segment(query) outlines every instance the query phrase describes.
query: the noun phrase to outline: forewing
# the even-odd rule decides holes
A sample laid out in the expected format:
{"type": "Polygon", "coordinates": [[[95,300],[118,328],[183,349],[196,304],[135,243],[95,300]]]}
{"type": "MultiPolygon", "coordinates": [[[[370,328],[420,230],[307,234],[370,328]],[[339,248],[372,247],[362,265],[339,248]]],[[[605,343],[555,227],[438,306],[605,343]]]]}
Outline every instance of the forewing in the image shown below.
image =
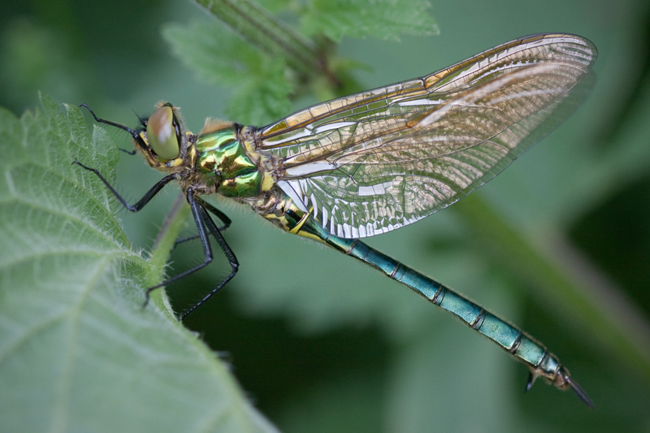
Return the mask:
{"type": "Polygon", "coordinates": [[[349,238],[364,237],[386,232],[414,222],[455,202],[494,177],[519,155],[563,121],[585,97],[590,83],[590,69],[597,56],[596,48],[586,39],[571,35],[552,34],[527,37],[499,46],[431,75],[334,100],[307,108],[261,130],[261,148],[271,150],[281,158],[279,186],[305,210],[310,210],[326,229],[337,236],[349,238]]]}

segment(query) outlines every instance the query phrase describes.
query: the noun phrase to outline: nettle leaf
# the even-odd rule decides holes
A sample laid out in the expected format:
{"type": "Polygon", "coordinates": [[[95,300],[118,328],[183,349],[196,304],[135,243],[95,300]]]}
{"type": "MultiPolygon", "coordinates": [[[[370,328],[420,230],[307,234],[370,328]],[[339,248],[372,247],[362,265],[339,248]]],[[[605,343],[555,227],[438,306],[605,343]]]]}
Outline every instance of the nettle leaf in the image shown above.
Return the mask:
{"type": "Polygon", "coordinates": [[[434,35],[439,33],[439,29],[434,19],[429,13],[430,5],[428,1],[424,0],[314,0],[306,15],[302,19],[302,30],[308,35],[324,34],[330,39],[338,42],[345,36],[360,38],[368,36],[386,40],[399,40],[401,34],[412,35],[434,35]]]}
{"type": "Polygon", "coordinates": [[[75,106],[57,107],[50,99],[42,98],[44,113],[26,113],[19,119],[5,109],[0,109],[0,141],[3,151],[3,173],[0,179],[0,368],[0,431],[125,431],[150,432],[171,431],[268,432],[276,430],[243,398],[241,390],[222,362],[195,336],[153,304],[142,309],[143,287],[162,276],[132,248],[119,224],[116,201],[95,175],[71,163],[75,158],[98,169],[112,182],[118,151],[103,129],[96,127],[90,137],[83,116],[75,106]]]}
{"type": "Polygon", "coordinates": [[[175,55],[207,82],[220,87],[228,85],[237,91],[225,109],[234,121],[247,124],[265,124],[290,113],[291,105],[288,96],[293,89],[285,74],[286,64],[284,60],[278,57],[274,58],[263,54],[231,33],[223,29],[219,23],[196,22],[188,26],[169,24],[163,29],[163,36],[171,46],[175,55]]]}

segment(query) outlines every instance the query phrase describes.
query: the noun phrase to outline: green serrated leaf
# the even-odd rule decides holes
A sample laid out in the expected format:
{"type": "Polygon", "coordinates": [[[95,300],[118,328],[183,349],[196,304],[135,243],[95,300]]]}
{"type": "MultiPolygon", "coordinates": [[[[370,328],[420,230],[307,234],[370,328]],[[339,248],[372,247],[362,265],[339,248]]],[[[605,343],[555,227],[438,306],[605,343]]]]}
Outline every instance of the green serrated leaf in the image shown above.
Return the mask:
{"type": "Polygon", "coordinates": [[[308,12],[302,19],[302,29],[307,34],[314,35],[322,32],[330,39],[338,42],[345,36],[360,38],[368,36],[386,40],[399,40],[400,35],[432,35],[440,33],[434,18],[427,12],[431,5],[426,0],[314,0],[308,12]]]}
{"type": "Polygon", "coordinates": [[[26,113],[20,119],[0,108],[0,138],[3,148],[3,174],[0,178],[0,321],[0,431],[40,432],[45,431],[191,431],[267,432],[276,430],[246,401],[229,371],[205,345],[153,305],[142,310],[143,282],[161,277],[160,272],[132,250],[117,218],[117,203],[96,176],[71,163],[75,158],[98,169],[112,181],[118,151],[101,128],[95,128],[91,138],[79,109],[69,106],[57,107],[50,99],[43,98],[44,113],[26,113]]]}

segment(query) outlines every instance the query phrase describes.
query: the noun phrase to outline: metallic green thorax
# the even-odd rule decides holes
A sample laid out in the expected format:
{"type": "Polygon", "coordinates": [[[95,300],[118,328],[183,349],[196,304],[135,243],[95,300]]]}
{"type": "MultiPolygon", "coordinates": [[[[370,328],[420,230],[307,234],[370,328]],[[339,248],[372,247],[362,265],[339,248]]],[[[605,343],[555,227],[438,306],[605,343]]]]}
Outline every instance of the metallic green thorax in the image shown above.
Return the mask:
{"type": "Polygon", "coordinates": [[[261,189],[262,175],[255,164],[247,154],[244,147],[237,138],[237,124],[227,128],[203,134],[198,137],[195,147],[197,152],[196,167],[204,176],[207,184],[215,186],[218,193],[227,197],[254,197],[260,195],[261,189]]]}

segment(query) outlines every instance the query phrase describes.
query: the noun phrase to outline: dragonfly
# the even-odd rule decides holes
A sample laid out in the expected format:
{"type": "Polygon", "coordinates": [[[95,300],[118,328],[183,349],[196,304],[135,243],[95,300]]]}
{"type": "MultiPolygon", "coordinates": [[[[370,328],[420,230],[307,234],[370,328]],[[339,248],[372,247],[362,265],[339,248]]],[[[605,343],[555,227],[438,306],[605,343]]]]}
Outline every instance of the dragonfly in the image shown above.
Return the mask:
{"type": "Polygon", "coordinates": [[[209,236],[215,239],[231,266],[229,275],[180,317],[180,321],[220,290],[236,275],[240,264],[221,233],[232,221],[205,198],[216,194],[250,206],[252,210],[280,229],[318,242],[371,266],[452,314],[526,365],[529,370],[526,392],[539,377],[561,390],[570,389],[591,408],[593,403],[554,354],[528,334],[460,294],[363,243],[360,239],[389,232],[417,221],[451,205],[500,173],[516,158],[560,124],[583,101],[590,87],[591,69],[597,57],[596,47],[586,38],[568,34],[538,34],[515,39],[429,75],[313,105],[266,126],[258,127],[208,119],[197,135],[186,129],[178,108],[169,103],[159,103],[154,112],[135,129],[100,118],[85,104],[95,121],[127,131],[149,165],[166,174],[136,204],[128,204],[98,171],[75,160],[75,164],[95,173],[127,210],[137,213],[167,184],[176,180],[190,207],[205,261],[146,290],[146,306],[150,293],[207,266],[214,258],[209,236]]]}

